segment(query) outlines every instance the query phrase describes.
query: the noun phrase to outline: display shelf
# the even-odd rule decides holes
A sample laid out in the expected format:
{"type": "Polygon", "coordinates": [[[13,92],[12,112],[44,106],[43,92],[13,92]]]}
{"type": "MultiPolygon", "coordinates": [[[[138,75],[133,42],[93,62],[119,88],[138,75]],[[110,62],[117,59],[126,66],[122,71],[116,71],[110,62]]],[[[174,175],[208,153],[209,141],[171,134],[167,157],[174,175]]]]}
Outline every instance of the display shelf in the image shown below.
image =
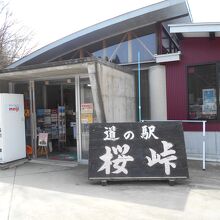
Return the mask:
{"type": "Polygon", "coordinates": [[[65,107],[63,106],[59,106],[58,109],[37,109],[37,132],[38,134],[43,132],[48,133],[49,140],[50,139],[58,139],[60,143],[61,142],[65,142],[66,140],[66,126],[65,107]]]}

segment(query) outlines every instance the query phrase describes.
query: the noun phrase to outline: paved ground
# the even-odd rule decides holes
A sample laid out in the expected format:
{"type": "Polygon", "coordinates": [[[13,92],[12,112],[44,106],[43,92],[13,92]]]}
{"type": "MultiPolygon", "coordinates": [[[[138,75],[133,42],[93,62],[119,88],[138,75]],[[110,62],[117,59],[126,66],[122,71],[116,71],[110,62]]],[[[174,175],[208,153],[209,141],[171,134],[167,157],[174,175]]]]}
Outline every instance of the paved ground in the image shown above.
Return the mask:
{"type": "Polygon", "coordinates": [[[72,168],[27,163],[21,166],[7,170],[0,171],[0,220],[15,219],[19,219],[23,220],[27,219],[54,220],[59,219],[66,220],[109,220],[121,220],[156,219],[160,220],[167,219],[171,220],[186,219],[194,220],[199,219],[220,220],[220,165],[209,165],[206,171],[201,171],[201,161],[199,164],[190,162],[190,179],[186,181],[182,181],[173,187],[169,186],[166,182],[151,181],[145,182],[136,182],[112,183],[105,187],[89,182],[87,178],[87,166],[79,166],[72,168]]]}

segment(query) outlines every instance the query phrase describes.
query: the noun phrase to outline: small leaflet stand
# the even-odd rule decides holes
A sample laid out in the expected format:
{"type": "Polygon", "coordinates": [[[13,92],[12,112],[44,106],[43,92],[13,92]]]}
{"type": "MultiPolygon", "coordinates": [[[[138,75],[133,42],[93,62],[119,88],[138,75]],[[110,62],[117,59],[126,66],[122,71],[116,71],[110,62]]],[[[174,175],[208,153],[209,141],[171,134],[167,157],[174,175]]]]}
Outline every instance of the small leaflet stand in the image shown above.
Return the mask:
{"type": "Polygon", "coordinates": [[[48,133],[39,133],[38,138],[38,149],[37,151],[39,155],[43,155],[45,154],[48,160],[48,133]]]}

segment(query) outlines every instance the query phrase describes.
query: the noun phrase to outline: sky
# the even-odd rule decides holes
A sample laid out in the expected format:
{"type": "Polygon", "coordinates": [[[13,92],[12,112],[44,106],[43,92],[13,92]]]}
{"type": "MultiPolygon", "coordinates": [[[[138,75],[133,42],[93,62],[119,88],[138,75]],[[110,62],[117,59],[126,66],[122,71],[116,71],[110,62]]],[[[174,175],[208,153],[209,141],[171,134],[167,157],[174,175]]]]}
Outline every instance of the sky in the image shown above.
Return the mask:
{"type": "MultiPolygon", "coordinates": [[[[139,8],[162,1],[160,0],[112,0],[108,1],[102,0],[29,0],[9,0],[10,2],[9,7],[13,14],[13,16],[20,25],[24,26],[33,31],[34,37],[33,41],[37,48],[41,47],[77,31],[102,21],[139,8]]],[[[219,12],[220,0],[188,0],[193,18],[193,22],[220,22],[220,14],[219,12]]]]}

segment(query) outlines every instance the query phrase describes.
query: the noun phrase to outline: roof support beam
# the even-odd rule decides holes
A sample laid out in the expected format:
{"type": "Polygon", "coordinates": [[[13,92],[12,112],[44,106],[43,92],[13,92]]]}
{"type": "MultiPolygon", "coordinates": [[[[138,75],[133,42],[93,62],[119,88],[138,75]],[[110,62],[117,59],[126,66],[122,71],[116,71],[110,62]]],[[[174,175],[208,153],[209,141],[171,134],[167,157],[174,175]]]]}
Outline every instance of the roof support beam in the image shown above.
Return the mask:
{"type": "Polygon", "coordinates": [[[214,40],[215,38],[215,32],[209,32],[209,36],[210,40],[214,40]]]}
{"type": "Polygon", "coordinates": [[[182,33],[178,33],[176,34],[179,40],[182,40],[184,37],[182,33]]]}

